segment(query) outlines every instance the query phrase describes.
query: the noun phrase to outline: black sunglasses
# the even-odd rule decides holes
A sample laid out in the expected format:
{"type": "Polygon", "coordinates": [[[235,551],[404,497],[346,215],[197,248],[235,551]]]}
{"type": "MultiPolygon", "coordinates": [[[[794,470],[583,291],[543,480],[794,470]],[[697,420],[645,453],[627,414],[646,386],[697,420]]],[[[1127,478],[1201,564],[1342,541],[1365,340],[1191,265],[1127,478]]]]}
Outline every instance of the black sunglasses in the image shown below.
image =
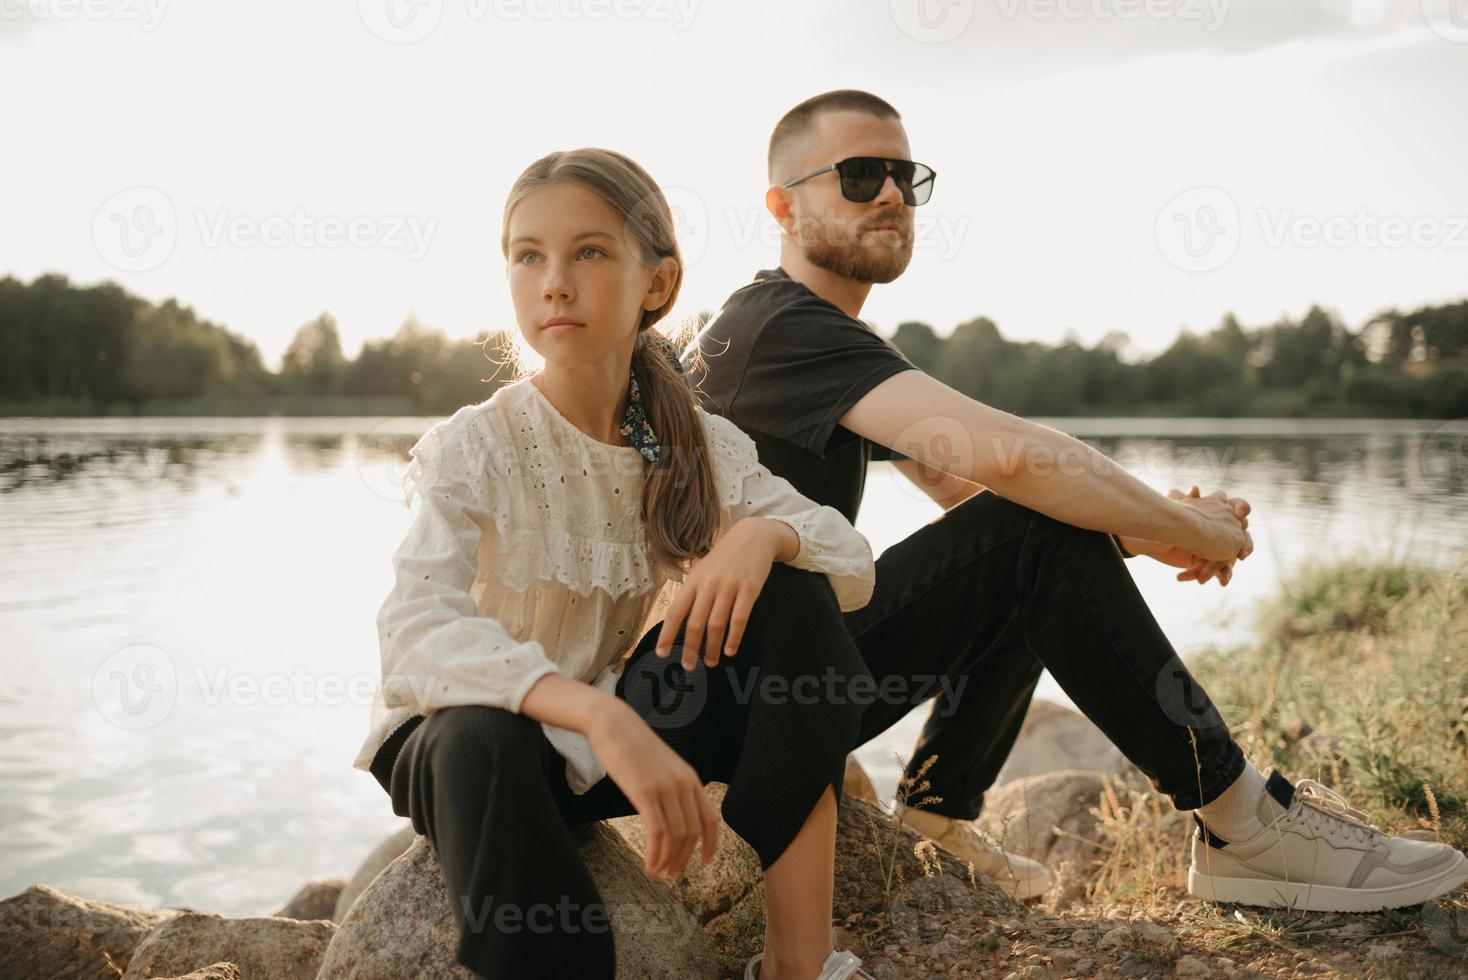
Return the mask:
{"type": "Polygon", "coordinates": [[[877,196],[890,174],[908,207],[926,204],[931,196],[937,172],[925,165],[908,160],[868,156],[857,156],[845,159],[786,182],[783,187],[788,188],[834,169],[839,175],[841,192],[846,199],[858,203],[869,202],[877,196]]]}

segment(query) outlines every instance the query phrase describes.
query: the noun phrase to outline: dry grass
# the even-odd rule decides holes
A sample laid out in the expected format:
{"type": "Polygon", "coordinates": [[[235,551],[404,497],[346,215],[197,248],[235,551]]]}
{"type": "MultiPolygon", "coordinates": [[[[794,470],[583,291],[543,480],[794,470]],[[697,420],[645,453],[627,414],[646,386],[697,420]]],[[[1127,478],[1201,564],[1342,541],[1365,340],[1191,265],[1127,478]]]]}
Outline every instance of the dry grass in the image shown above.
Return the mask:
{"type": "MultiPolygon", "coordinates": [[[[1310,776],[1341,793],[1388,831],[1423,830],[1462,849],[1468,840],[1468,562],[1447,571],[1350,563],[1300,573],[1292,592],[1263,610],[1258,644],[1191,665],[1257,766],[1277,765],[1291,779],[1310,776]]],[[[1192,815],[1174,810],[1169,799],[1120,778],[1108,782],[1097,807],[1096,860],[1090,867],[1061,869],[1085,884],[1081,898],[1060,902],[1061,889],[1010,918],[941,912],[914,934],[910,914],[875,911],[835,922],[841,945],[858,950],[880,979],[912,976],[1057,978],[1154,976],[1269,977],[1459,977],[1468,975],[1468,889],[1420,907],[1364,916],[1234,907],[1199,901],[1185,893],[1192,815]]],[[[894,843],[873,839],[872,864],[889,903],[908,883],[894,843]]],[[[895,801],[897,818],[909,805],[928,803],[930,757],[913,777],[900,780],[895,801]]],[[[915,850],[923,875],[937,875],[948,854],[922,841],[915,850]]]]}
{"type": "MultiPolygon", "coordinates": [[[[1259,644],[1190,664],[1257,766],[1277,765],[1290,778],[1312,777],[1344,795],[1387,831],[1425,830],[1459,849],[1468,848],[1468,566],[1467,561],[1445,571],[1352,563],[1307,572],[1292,592],[1262,611],[1259,644]]],[[[1175,811],[1165,796],[1119,785],[1109,788],[1095,811],[1103,833],[1097,864],[1089,870],[1085,897],[1064,910],[1069,918],[1087,915],[1153,919],[1190,934],[1196,948],[1266,960],[1283,956],[1291,966],[1315,951],[1331,950],[1330,968],[1348,975],[1459,976],[1464,969],[1468,903],[1461,892],[1423,907],[1363,916],[1246,909],[1193,901],[1185,893],[1191,815],[1175,811]],[[1402,953],[1377,962],[1366,949],[1394,944],[1402,953]]]]}

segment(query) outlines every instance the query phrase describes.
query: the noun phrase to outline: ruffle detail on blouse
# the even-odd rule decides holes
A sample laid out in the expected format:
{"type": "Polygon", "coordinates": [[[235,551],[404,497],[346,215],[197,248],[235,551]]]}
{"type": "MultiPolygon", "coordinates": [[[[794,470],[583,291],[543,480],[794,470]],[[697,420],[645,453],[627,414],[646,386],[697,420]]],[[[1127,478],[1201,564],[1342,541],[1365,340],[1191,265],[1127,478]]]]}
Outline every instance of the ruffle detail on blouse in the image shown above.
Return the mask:
{"type": "Polygon", "coordinates": [[[760,466],[756,444],[733,422],[722,416],[700,409],[698,414],[705,419],[714,466],[715,481],[721,507],[727,508],[739,504],[745,497],[745,483],[760,466]]]}
{"type": "MultiPolygon", "coordinates": [[[[523,472],[534,469],[534,453],[521,454],[509,425],[492,408],[495,399],[477,406],[467,406],[429,429],[411,449],[404,482],[407,497],[439,487],[463,497],[470,508],[493,521],[499,539],[494,556],[498,577],[507,589],[526,593],[538,581],[557,581],[584,597],[599,588],[614,598],[651,591],[670,578],[650,561],[643,531],[630,532],[625,512],[610,530],[620,537],[595,538],[570,529],[576,519],[586,520],[585,506],[563,491],[558,480],[542,479],[539,487],[528,486],[523,472]]],[[[556,439],[556,433],[542,429],[537,438],[556,439]]],[[[640,499],[627,506],[640,507],[640,499]]]]}
{"type": "Polygon", "coordinates": [[[503,548],[498,569],[501,580],[507,588],[517,592],[527,591],[536,580],[557,580],[582,596],[590,595],[593,589],[602,589],[614,598],[630,593],[640,594],[661,585],[667,578],[651,571],[646,546],[632,548],[626,543],[583,538],[555,528],[519,528],[495,518],[503,548]]]}

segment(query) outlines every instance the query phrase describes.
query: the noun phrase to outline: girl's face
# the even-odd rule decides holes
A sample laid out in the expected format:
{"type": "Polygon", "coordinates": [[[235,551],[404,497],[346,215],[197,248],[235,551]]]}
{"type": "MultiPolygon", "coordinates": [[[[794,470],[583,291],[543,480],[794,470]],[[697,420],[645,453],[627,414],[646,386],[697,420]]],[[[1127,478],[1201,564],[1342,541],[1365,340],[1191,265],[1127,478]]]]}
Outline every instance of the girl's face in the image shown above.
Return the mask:
{"type": "Polygon", "coordinates": [[[601,197],[577,184],[563,183],[544,186],[521,199],[511,213],[508,232],[507,275],[518,325],[529,345],[547,361],[566,368],[595,362],[613,353],[629,361],[642,311],[662,307],[672,288],[677,264],[669,257],[653,268],[644,266],[634,240],[626,233],[625,223],[601,197]],[[570,321],[569,325],[555,325],[557,319],[570,321]]]}

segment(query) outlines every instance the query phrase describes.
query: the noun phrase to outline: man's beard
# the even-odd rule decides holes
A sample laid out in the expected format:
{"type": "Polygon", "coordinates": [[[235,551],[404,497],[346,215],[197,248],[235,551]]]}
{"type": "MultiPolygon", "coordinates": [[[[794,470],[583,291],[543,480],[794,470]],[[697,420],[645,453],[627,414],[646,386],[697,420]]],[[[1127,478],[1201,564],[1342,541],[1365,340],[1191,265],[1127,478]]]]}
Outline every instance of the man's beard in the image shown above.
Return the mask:
{"type": "Polygon", "coordinates": [[[829,234],[817,235],[814,241],[806,243],[802,250],[805,258],[813,264],[848,279],[867,284],[892,282],[903,273],[910,262],[913,244],[910,235],[903,231],[900,245],[892,247],[884,243],[867,246],[848,240],[833,243],[829,234]]]}

